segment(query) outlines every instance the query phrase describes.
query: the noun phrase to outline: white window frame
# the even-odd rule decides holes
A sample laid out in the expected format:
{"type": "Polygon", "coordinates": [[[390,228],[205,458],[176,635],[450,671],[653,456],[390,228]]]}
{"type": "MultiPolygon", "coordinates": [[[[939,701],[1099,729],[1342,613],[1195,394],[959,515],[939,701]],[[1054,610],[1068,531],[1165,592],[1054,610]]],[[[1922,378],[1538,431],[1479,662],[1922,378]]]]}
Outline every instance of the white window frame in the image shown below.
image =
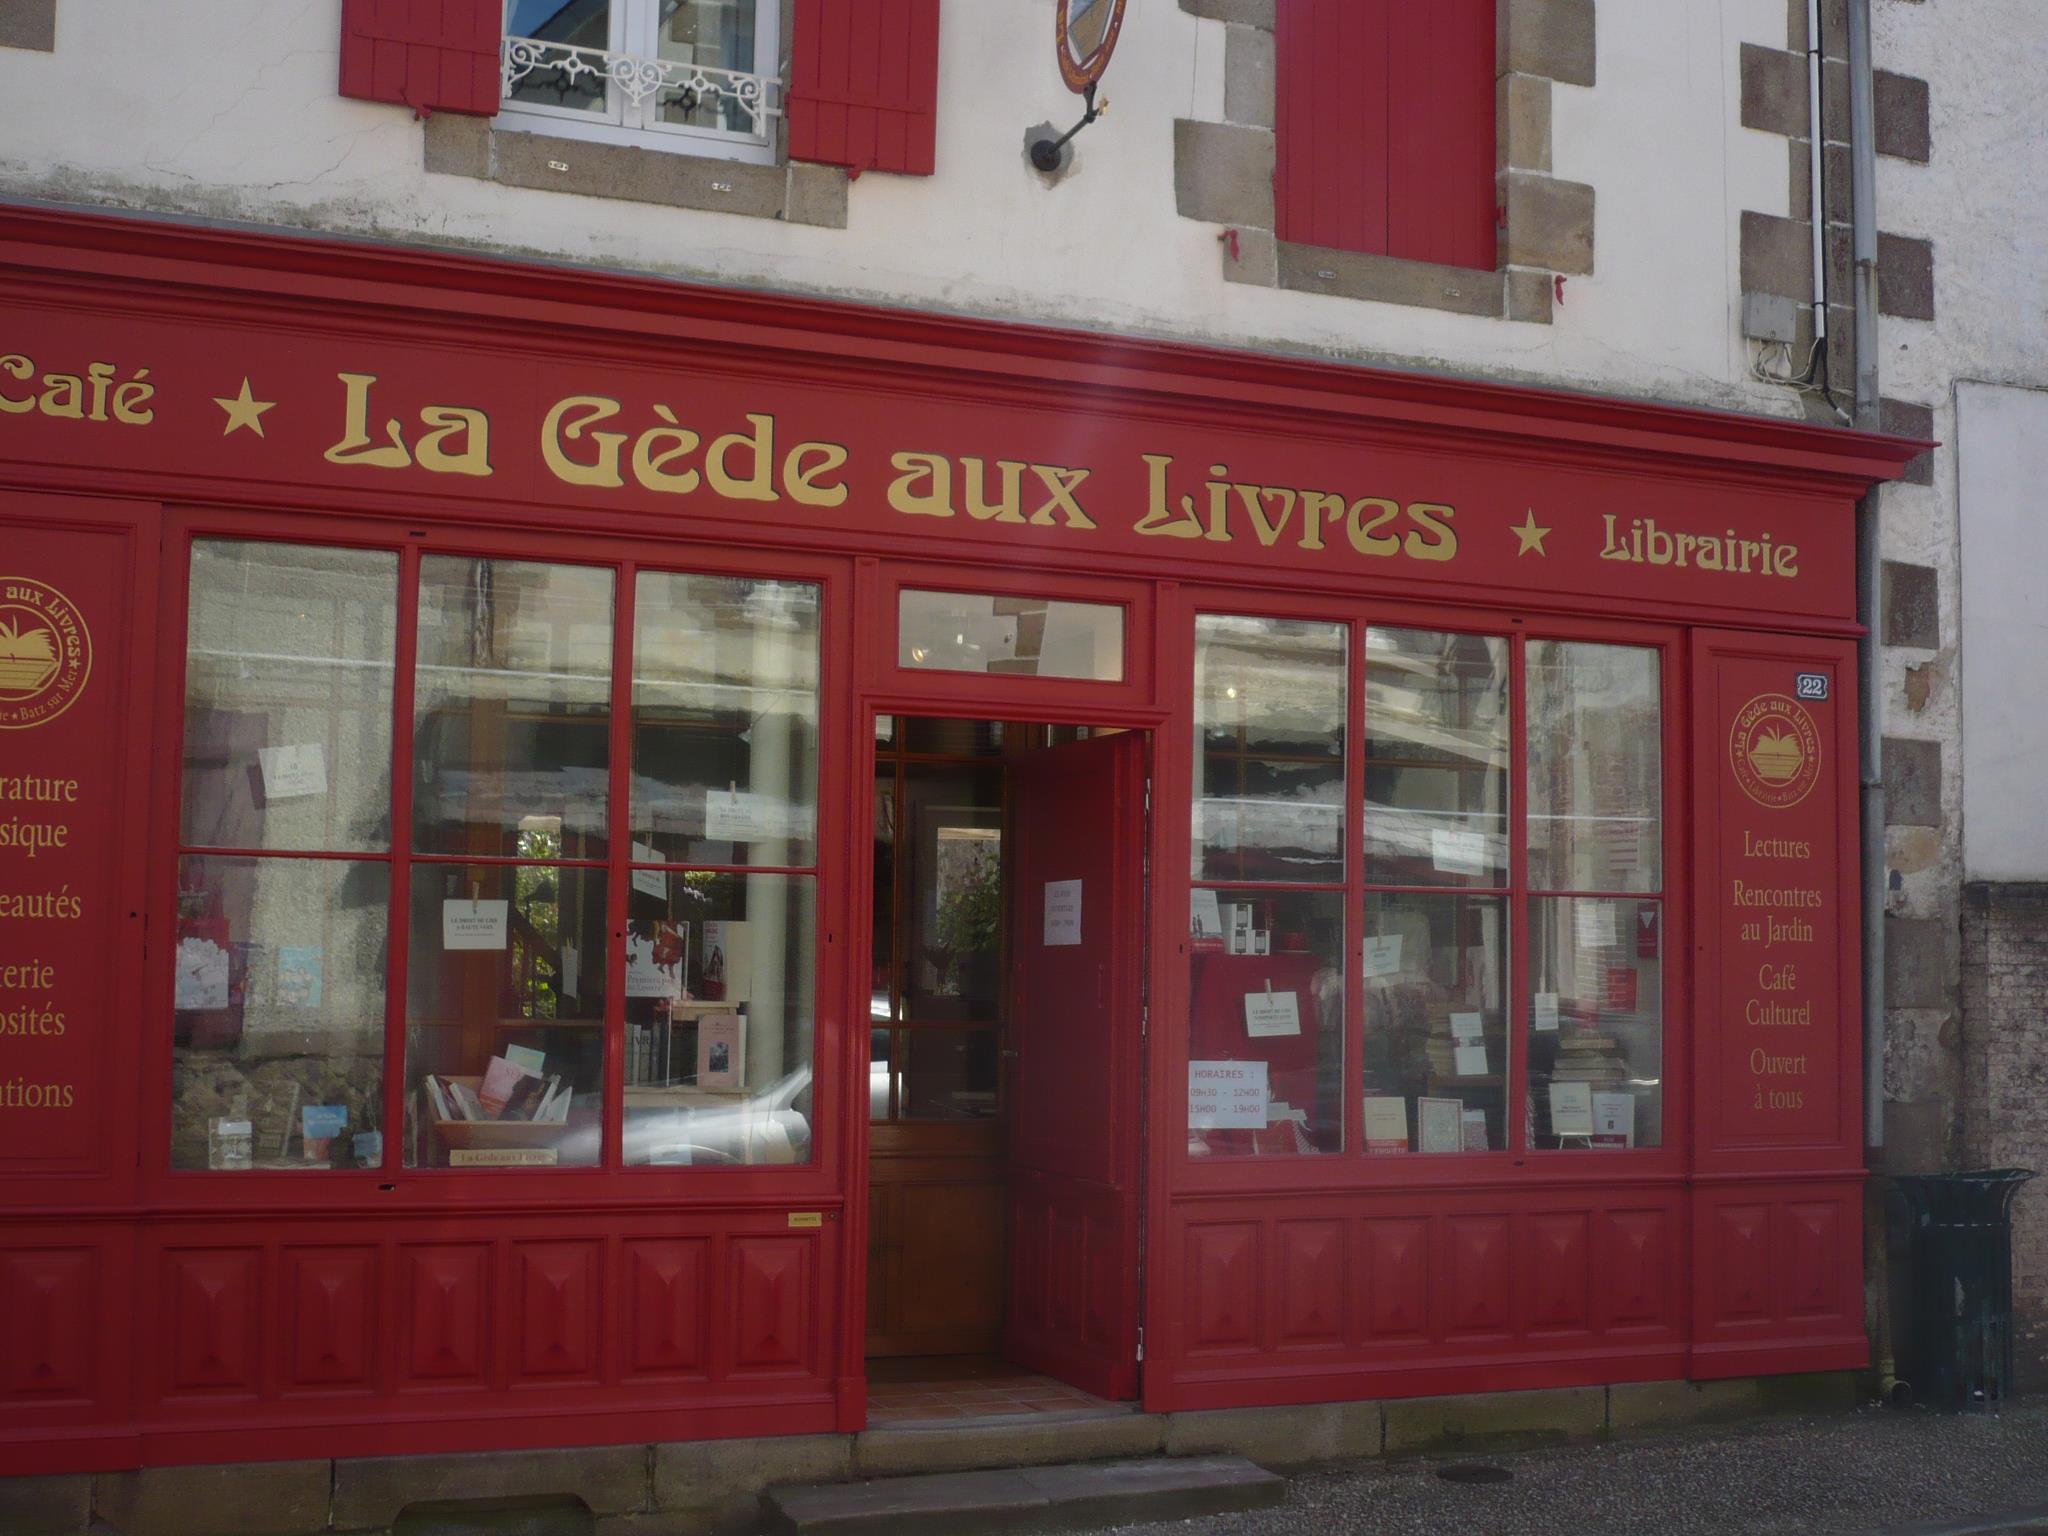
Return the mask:
{"type": "MultiPolygon", "coordinates": [[[[504,99],[495,122],[501,127],[601,143],[770,165],[777,163],[777,123],[781,114],[782,90],[779,75],[780,0],[752,0],[755,13],[755,54],[751,73],[762,78],[764,111],[761,134],[660,122],[657,113],[658,91],[648,93],[638,104],[615,80],[605,86],[606,109],[601,113],[504,99]]],[[[613,57],[657,61],[661,0],[608,0],[609,32],[606,51],[613,57]]],[[[508,23],[513,0],[505,0],[508,23]]],[[[502,45],[509,50],[510,32],[502,45]]]]}

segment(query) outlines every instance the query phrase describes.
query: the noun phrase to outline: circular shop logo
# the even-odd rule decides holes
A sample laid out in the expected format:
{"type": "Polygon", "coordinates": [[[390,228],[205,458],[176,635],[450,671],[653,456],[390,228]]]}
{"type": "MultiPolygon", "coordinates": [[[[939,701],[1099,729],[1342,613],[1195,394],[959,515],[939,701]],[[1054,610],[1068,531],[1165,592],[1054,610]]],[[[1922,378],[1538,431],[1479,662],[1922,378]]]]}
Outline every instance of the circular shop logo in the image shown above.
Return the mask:
{"type": "Polygon", "coordinates": [[[1821,762],[1820,735],[1808,711],[1789,697],[1775,693],[1758,695],[1737,711],[1729,739],[1730,763],[1737,782],[1750,799],[1770,809],[1790,808],[1804,799],[1818,782],[1821,762]]]}
{"type": "Polygon", "coordinates": [[[0,730],[38,726],[62,714],[82,693],[90,673],[92,656],[89,631],[76,605],[44,582],[24,577],[0,576],[0,730]]]}

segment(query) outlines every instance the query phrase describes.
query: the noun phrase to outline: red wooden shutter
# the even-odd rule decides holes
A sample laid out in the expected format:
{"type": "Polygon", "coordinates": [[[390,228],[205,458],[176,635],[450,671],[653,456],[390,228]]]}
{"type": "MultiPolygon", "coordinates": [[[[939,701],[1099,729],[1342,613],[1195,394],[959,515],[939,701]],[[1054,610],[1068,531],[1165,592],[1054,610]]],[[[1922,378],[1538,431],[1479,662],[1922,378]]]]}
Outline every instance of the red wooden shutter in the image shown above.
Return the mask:
{"type": "Polygon", "coordinates": [[[340,78],[340,94],[347,97],[406,105],[422,115],[442,111],[484,116],[496,115],[500,101],[500,46],[504,13],[503,0],[343,0],[340,78]]]}
{"type": "Polygon", "coordinates": [[[868,169],[925,176],[934,170],[938,56],[939,0],[796,0],[792,46],[792,80],[787,103],[790,158],[846,166],[856,175],[868,169]]]}
{"type": "Polygon", "coordinates": [[[1280,0],[1277,10],[1276,229],[1282,240],[1483,269],[1495,267],[1495,0],[1280,0]]]}

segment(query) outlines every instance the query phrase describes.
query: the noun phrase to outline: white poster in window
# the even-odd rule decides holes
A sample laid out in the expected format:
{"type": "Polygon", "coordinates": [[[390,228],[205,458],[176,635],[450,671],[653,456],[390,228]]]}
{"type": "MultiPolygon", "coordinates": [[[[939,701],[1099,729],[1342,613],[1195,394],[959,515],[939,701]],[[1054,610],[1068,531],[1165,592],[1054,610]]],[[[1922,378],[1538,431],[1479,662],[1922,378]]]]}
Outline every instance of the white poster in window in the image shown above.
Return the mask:
{"type": "Polygon", "coordinates": [[[773,840],[780,835],[774,824],[773,804],[769,797],[750,791],[727,790],[706,792],[706,835],[707,840],[748,843],[773,840]]]}
{"type": "Polygon", "coordinates": [[[266,802],[324,794],[328,787],[323,747],[320,742],[260,748],[258,754],[266,802]]]}
{"type": "Polygon", "coordinates": [[[1282,1036],[1298,1036],[1301,1032],[1297,995],[1291,991],[1275,993],[1271,989],[1247,994],[1244,999],[1247,1033],[1253,1037],[1282,1036]]]}
{"type": "Polygon", "coordinates": [[[442,914],[443,944],[445,950],[501,950],[507,948],[508,904],[506,900],[464,900],[444,899],[442,914]]]}
{"type": "Polygon", "coordinates": [[[1044,889],[1044,929],[1043,944],[1047,947],[1072,946],[1082,943],[1081,934],[1083,882],[1079,880],[1047,882],[1044,889]]]}
{"type": "Polygon", "coordinates": [[[1262,1061],[1190,1061],[1189,1066],[1189,1125],[1191,1129],[1264,1128],[1267,1123],[1267,1064],[1262,1061]]]}
{"type": "Polygon", "coordinates": [[[560,951],[558,982],[559,995],[564,998],[575,998],[579,996],[579,949],[574,943],[564,943],[560,951]]]}
{"type": "Polygon", "coordinates": [[[1454,1047],[1454,1069],[1457,1076],[1483,1076],[1488,1074],[1489,1068],[1486,1049],[1483,1043],[1459,1044],[1454,1047]]]}
{"type": "Polygon", "coordinates": [[[1594,1146],[1626,1148],[1634,1146],[1634,1095],[1625,1092],[1594,1092],[1591,1098],[1594,1146]]]}
{"type": "Polygon", "coordinates": [[[1551,1083],[1549,1090],[1552,1133],[1558,1136],[1591,1136],[1594,1131],[1591,1084],[1583,1082],[1551,1083]]]}
{"type": "Polygon", "coordinates": [[[1535,1031],[1554,1032],[1559,1029],[1559,995],[1554,992],[1538,992],[1533,995],[1532,1006],[1532,1026],[1535,1031]]]}
{"type": "MultiPolygon", "coordinates": [[[[630,873],[630,884],[633,891],[659,899],[667,899],[667,877],[664,872],[636,869],[630,873]]],[[[630,859],[636,863],[660,863],[660,856],[652,845],[633,840],[630,846],[630,859]]]]}
{"type": "Polygon", "coordinates": [[[179,940],[175,962],[174,1009],[181,1011],[224,1009],[230,1004],[230,956],[227,950],[210,938],[186,936],[179,940]]]}
{"type": "Polygon", "coordinates": [[[1369,978],[1398,974],[1401,966],[1402,934],[1391,934],[1386,936],[1367,937],[1364,942],[1364,975],[1369,978]]]}
{"type": "Polygon", "coordinates": [[[1431,832],[1432,863],[1438,872],[1466,875],[1482,875],[1486,869],[1486,840],[1483,832],[1439,829],[1431,832]]]}
{"type": "Polygon", "coordinates": [[[1454,1040],[1460,1044],[1470,1044],[1480,1040],[1483,1030],[1483,1015],[1478,1012],[1451,1012],[1449,1019],[1454,1040]]]}
{"type": "Polygon", "coordinates": [[[1577,943],[1582,948],[1610,947],[1617,944],[1616,905],[1608,901],[1580,900],[1574,904],[1577,943]]]}
{"type": "Polygon", "coordinates": [[[1454,1098],[1419,1097],[1417,1101],[1419,1150],[1424,1153],[1456,1153],[1462,1150],[1462,1101],[1454,1098]]]}
{"type": "Polygon", "coordinates": [[[1191,893],[1190,934],[1197,937],[1220,938],[1223,934],[1222,914],[1217,891],[1206,889],[1192,889],[1191,893]]]}

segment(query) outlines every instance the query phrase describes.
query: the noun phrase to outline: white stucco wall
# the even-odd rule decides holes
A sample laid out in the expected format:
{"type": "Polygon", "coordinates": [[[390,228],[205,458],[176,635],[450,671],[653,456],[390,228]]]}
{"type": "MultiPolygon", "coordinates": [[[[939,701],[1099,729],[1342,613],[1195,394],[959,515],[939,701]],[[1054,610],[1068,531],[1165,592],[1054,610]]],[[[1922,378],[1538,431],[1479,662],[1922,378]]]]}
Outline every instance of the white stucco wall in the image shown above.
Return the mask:
{"type": "Polygon", "coordinates": [[[2044,674],[2048,674],[2048,392],[1963,382],[1955,393],[1959,471],[1961,639],[1967,662],[1962,679],[1964,866],[1969,880],[2048,880],[2048,711],[2042,708],[2044,674]]]}
{"type": "MultiPolygon", "coordinates": [[[[1971,380],[2040,388],[2048,380],[2048,98],[2039,88],[2038,61],[2048,54],[2048,12],[2033,0],[1977,0],[1962,9],[1898,0],[1872,0],[1877,66],[1930,82],[1931,159],[1925,166],[1887,158],[1877,162],[1881,227],[1934,242],[1936,304],[1932,323],[1884,318],[1879,331],[1883,394],[1932,406],[1937,449],[1931,487],[1892,486],[1883,493],[1885,558],[1934,567],[1941,587],[1940,645],[1934,650],[1886,648],[1884,700],[1887,734],[1943,743],[1943,816],[1941,828],[1893,828],[1894,909],[1909,915],[1948,915],[1963,878],[2048,878],[2048,830],[2039,813],[2048,785],[2048,754],[1992,757],[2001,719],[2024,728],[2048,654],[2037,629],[2031,645],[2007,608],[2026,572],[2004,568],[2048,552],[2028,530],[2029,506],[1998,489],[2039,446],[2010,434],[2036,396],[1998,405],[1985,393],[1979,423],[1965,434],[1957,402],[1971,380]]],[[[2048,416],[2029,423],[2037,439],[2048,416]]]]}
{"type": "Polygon", "coordinates": [[[846,231],[504,187],[423,172],[423,128],[404,110],[336,96],[340,0],[60,0],[55,54],[0,50],[0,195],[123,206],[518,252],[611,266],[999,316],[1317,352],[1763,412],[1794,413],[1790,396],[1749,380],[1736,326],[1738,209],[1787,210],[1785,142],[1739,127],[1739,42],[1785,46],[1785,0],[1601,0],[1597,88],[1554,87],[1554,173],[1597,188],[1597,272],[1569,279],[1553,325],[1522,324],[1223,283],[1215,226],[1178,218],[1174,209],[1173,120],[1222,118],[1224,24],[1186,16],[1174,0],[1131,0],[1121,48],[1103,85],[1112,111],[1077,140],[1077,171],[1049,188],[1022,161],[1025,126],[1079,115],[1051,61],[1052,0],[948,0],[942,32],[939,172],[931,179],[868,175],[853,184],[846,231]]]}

